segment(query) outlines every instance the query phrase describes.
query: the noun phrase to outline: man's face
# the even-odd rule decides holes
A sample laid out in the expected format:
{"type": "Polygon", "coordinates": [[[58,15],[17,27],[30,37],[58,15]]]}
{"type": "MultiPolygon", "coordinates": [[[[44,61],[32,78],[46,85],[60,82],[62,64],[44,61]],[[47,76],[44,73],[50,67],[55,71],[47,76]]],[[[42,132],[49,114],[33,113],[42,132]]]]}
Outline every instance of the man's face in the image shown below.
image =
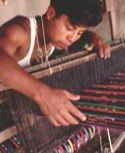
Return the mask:
{"type": "Polygon", "coordinates": [[[68,17],[66,15],[62,15],[58,18],[54,17],[50,20],[49,21],[47,25],[47,34],[52,43],[57,49],[62,50],[67,48],[80,38],[83,33],[87,30],[87,27],[79,26],[75,26],[71,25],[71,22],[70,24],[68,17]]]}

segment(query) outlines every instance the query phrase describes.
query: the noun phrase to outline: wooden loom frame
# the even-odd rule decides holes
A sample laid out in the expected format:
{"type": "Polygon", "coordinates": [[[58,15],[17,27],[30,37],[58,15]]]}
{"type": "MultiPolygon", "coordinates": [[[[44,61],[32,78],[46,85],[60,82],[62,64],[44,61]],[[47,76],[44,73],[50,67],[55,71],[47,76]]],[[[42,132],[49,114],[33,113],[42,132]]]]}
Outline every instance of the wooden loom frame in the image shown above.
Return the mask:
{"type": "MultiPolygon", "coordinates": [[[[86,52],[81,51],[80,52],[69,55],[68,55],[65,57],[60,58],[52,61],[50,63],[52,66],[52,70],[50,69],[48,69],[48,64],[45,64],[43,67],[40,65],[35,66],[31,68],[32,67],[30,67],[26,69],[25,70],[29,73],[37,78],[39,78],[43,77],[47,75],[50,75],[52,71],[52,75],[53,74],[55,73],[69,68],[72,67],[76,66],[84,62],[87,62],[96,58],[97,57],[97,53],[89,54],[85,51],[86,52]],[[42,69],[44,69],[43,71],[39,71],[42,69]]],[[[4,131],[0,133],[0,143],[4,141],[10,137],[16,134],[17,134],[18,131],[16,130],[16,126],[15,126],[11,127],[11,128],[4,131]]],[[[123,47],[123,44],[120,44],[111,48],[112,52],[116,51],[117,50],[122,47],[123,47]]],[[[3,86],[5,85],[0,84],[0,90],[1,92],[8,89],[6,88],[8,87],[3,86]]],[[[119,140],[124,139],[123,136],[124,133],[122,133],[122,139],[120,136],[119,140]]],[[[5,101],[7,100],[5,99],[2,101],[1,99],[0,104],[1,104],[5,101]]]]}

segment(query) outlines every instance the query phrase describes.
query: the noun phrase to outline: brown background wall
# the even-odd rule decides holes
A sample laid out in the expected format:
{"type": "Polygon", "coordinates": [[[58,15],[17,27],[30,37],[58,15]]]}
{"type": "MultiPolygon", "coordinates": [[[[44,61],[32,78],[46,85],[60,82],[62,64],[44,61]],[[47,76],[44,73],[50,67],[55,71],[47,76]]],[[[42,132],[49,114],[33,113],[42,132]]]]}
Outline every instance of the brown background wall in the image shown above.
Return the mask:
{"type": "MultiPolygon", "coordinates": [[[[115,39],[123,36],[124,34],[125,36],[125,0],[105,0],[106,2],[106,7],[108,14],[109,12],[109,17],[111,21],[111,25],[110,26],[112,38],[115,39]]],[[[106,24],[105,22],[104,24],[106,24]]]]}
{"type": "Polygon", "coordinates": [[[17,15],[27,15],[25,16],[39,15],[43,14],[46,10],[47,6],[48,6],[50,1],[48,0],[6,0],[8,1],[8,5],[4,6],[2,2],[2,0],[0,0],[0,25],[4,23],[4,22],[17,15]]]}

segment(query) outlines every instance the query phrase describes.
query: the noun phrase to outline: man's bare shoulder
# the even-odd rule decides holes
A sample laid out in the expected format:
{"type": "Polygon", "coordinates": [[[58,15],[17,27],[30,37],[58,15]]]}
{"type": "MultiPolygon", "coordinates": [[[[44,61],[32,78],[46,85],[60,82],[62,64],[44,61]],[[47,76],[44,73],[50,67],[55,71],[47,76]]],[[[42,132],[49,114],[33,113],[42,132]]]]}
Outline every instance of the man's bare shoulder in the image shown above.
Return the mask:
{"type": "Polygon", "coordinates": [[[0,39],[1,41],[5,40],[9,40],[13,42],[14,43],[20,43],[20,44],[24,42],[24,41],[28,39],[30,31],[30,23],[28,18],[23,16],[17,16],[13,18],[4,24],[0,27],[0,39]]]}
{"type": "Polygon", "coordinates": [[[19,35],[21,38],[21,35],[24,35],[28,33],[30,29],[29,19],[27,17],[21,16],[17,16],[13,18],[4,24],[0,27],[0,37],[11,36],[12,34],[12,36],[16,35],[17,36],[19,35]]]}
{"type": "Polygon", "coordinates": [[[16,25],[24,27],[23,26],[25,27],[25,25],[27,22],[28,21],[29,21],[28,17],[22,16],[15,16],[15,17],[9,20],[3,24],[0,28],[0,29],[3,28],[1,29],[8,27],[8,26],[12,26],[16,25]]]}
{"type": "Polygon", "coordinates": [[[30,39],[30,23],[28,18],[26,17],[20,16],[16,16],[18,17],[15,17],[4,24],[0,27],[0,48],[3,50],[7,52],[13,56],[14,56],[18,49],[19,47],[20,49],[25,47],[28,43],[30,39]]]}

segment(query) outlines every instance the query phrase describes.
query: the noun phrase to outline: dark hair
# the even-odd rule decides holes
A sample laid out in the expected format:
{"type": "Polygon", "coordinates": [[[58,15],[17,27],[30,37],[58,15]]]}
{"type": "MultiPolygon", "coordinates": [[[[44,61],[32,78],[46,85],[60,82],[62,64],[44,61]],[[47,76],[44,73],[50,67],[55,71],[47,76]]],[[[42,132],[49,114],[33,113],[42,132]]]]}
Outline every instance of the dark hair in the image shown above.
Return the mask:
{"type": "Polygon", "coordinates": [[[88,27],[92,26],[96,26],[97,25],[101,22],[103,13],[101,5],[99,1],[100,0],[51,0],[51,6],[53,6],[56,12],[57,17],[58,17],[63,14],[67,15],[71,24],[76,25],[83,25],[88,27]]]}

